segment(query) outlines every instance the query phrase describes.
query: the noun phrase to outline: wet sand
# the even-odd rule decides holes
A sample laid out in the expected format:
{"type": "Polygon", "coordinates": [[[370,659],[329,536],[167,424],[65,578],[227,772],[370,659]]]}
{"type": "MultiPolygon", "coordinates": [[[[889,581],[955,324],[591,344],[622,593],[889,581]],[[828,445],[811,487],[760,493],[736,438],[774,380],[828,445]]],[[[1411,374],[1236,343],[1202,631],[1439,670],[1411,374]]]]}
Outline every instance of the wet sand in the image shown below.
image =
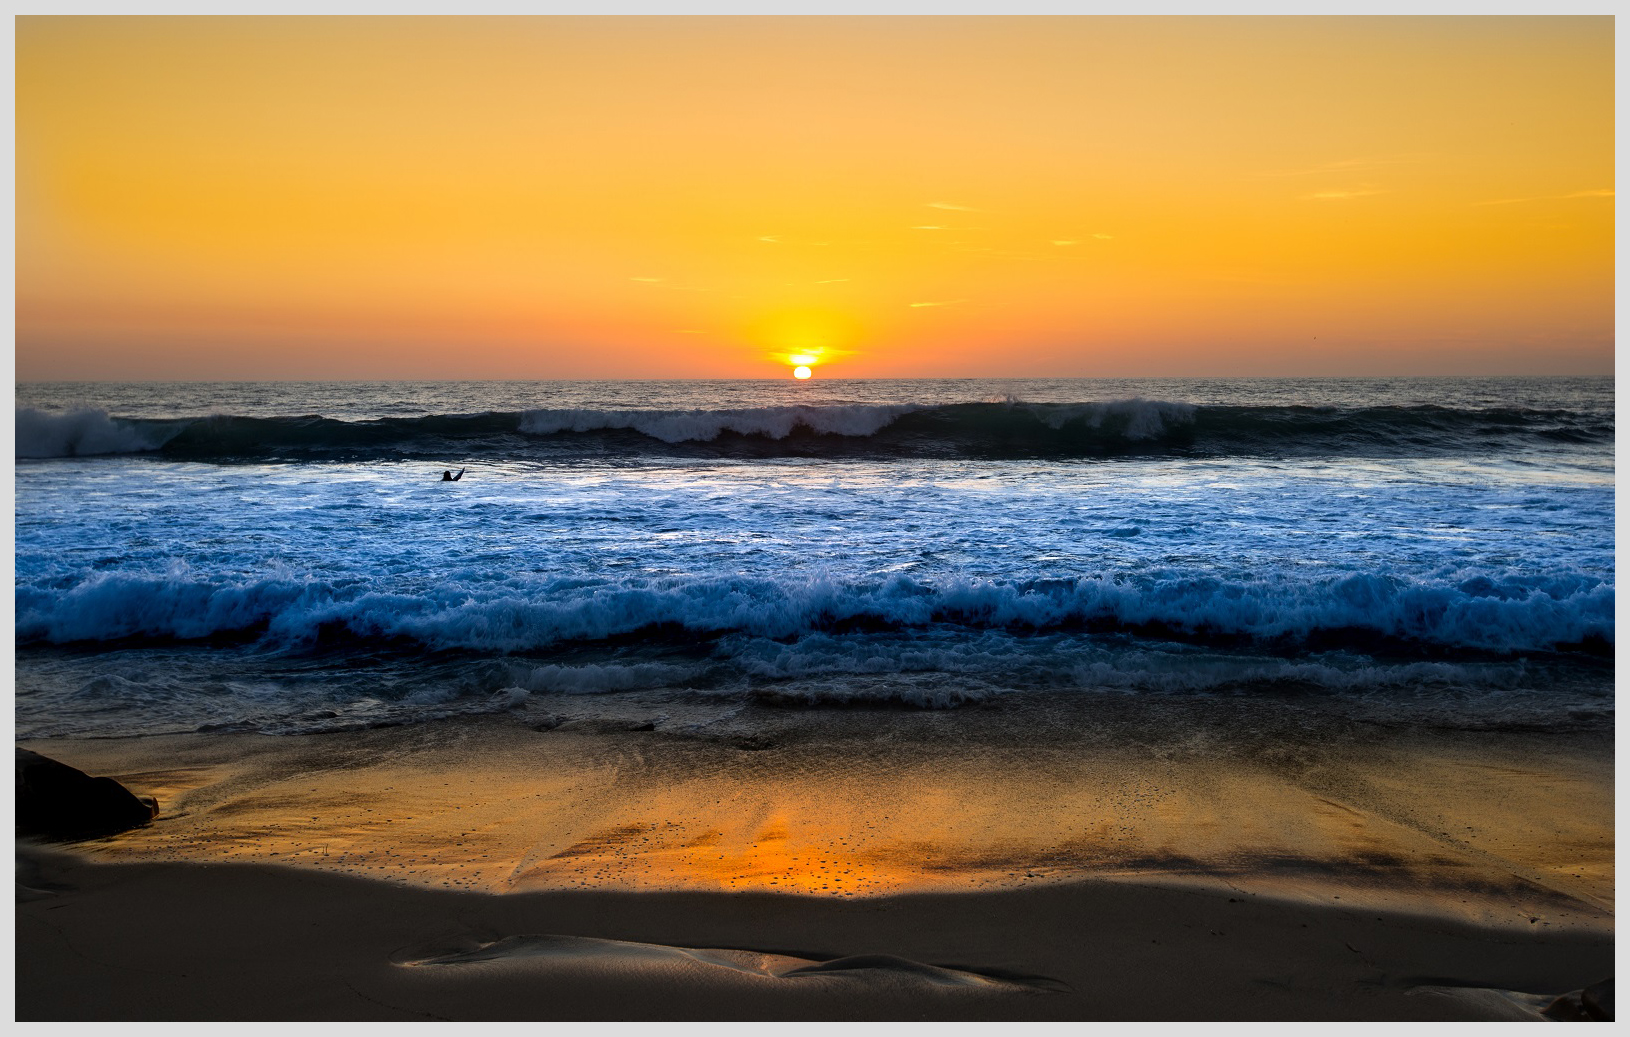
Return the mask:
{"type": "Polygon", "coordinates": [[[1544,1001],[1612,974],[1612,731],[1533,732],[1441,729],[1373,722],[1315,704],[1260,700],[1058,700],[1016,707],[940,712],[771,710],[695,725],[580,701],[545,731],[502,717],[296,737],[226,734],[27,742],[26,747],[159,798],[163,814],[142,830],[70,846],[20,847],[19,1018],[691,1018],[1336,1019],[1532,1017],[1544,1001]]]}

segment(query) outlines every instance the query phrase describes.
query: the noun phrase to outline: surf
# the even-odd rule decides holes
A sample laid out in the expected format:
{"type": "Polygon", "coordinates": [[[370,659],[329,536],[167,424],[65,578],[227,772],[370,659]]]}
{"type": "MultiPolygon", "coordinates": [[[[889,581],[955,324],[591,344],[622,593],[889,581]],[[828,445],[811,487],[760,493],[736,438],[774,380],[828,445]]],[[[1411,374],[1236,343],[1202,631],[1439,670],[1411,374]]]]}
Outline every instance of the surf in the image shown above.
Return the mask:
{"type": "Polygon", "coordinates": [[[1614,588],[1608,581],[1578,573],[1542,577],[1469,575],[1452,581],[1353,573],[1322,579],[1227,580],[1200,573],[1136,577],[1116,574],[1038,580],[786,579],[733,577],[561,579],[494,585],[446,580],[432,590],[391,589],[292,576],[200,579],[184,572],[157,574],[100,572],[70,581],[18,581],[16,633],[19,646],[92,642],[183,642],[238,637],[294,644],[395,642],[431,650],[534,651],[573,641],[589,642],[672,629],[707,637],[741,634],[769,638],[794,638],[820,632],[924,630],[936,627],[1039,632],[1073,629],[1285,647],[1374,647],[1377,641],[1503,653],[1560,649],[1603,652],[1613,644],[1614,588]]]}
{"type": "Polygon", "coordinates": [[[1507,407],[1461,408],[1435,405],[1362,407],[1205,405],[1135,398],[1075,403],[992,402],[758,407],[725,409],[631,409],[565,408],[344,420],[316,415],[278,417],[221,415],[168,419],[117,417],[97,408],[55,412],[25,406],[16,409],[16,458],[43,459],[138,454],[207,462],[333,460],[437,460],[450,457],[496,460],[565,460],[614,456],[683,456],[721,458],[828,457],[1106,458],[1162,456],[1388,456],[1476,454],[1504,450],[1611,447],[1615,431],[1612,417],[1601,413],[1507,407]]]}

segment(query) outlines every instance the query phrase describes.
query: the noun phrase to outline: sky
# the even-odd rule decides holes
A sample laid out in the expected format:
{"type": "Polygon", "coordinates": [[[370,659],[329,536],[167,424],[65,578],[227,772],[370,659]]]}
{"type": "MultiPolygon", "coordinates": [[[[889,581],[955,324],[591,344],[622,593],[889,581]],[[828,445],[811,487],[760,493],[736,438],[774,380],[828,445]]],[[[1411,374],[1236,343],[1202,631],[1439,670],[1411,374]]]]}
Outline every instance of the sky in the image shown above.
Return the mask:
{"type": "Polygon", "coordinates": [[[18,379],[786,378],[798,359],[827,377],[1267,376],[1612,373],[1614,336],[1614,55],[1611,17],[494,17],[28,17],[16,19],[16,374],[18,379]]]}

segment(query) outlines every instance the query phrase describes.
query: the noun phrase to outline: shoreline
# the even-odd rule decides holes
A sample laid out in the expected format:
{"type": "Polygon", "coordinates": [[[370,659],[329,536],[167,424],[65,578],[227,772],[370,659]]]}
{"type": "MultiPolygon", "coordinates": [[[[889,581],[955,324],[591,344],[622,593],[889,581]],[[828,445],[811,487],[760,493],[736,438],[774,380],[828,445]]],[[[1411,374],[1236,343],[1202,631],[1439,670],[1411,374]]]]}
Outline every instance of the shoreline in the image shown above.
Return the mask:
{"type": "Polygon", "coordinates": [[[540,729],[507,716],[310,735],[195,734],[19,743],[160,800],[161,813],[148,827],[64,847],[19,843],[19,856],[41,883],[18,904],[19,1017],[240,1018],[725,1018],[1256,1019],[1532,1018],[1549,998],[1608,978],[1613,970],[1613,733],[1421,730],[1364,723],[1327,704],[1261,699],[1067,699],[954,712],[765,710],[678,729],[608,697],[540,729]],[[283,976],[262,990],[242,990],[251,975],[283,976]],[[220,1000],[198,999],[199,978],[218,985],[220,1000]],[[315,947],[343,987],[307,960],[315,947]]]}

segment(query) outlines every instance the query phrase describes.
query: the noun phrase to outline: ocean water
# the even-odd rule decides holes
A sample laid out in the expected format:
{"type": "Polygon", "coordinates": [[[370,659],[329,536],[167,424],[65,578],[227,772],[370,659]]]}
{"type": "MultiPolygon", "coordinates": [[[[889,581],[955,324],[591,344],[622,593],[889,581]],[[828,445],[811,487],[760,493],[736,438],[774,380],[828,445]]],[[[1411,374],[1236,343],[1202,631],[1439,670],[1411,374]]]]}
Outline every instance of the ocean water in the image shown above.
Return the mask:
{"type": "Polygon", "coordinates": [[[1612,378],[1327,380],[1039,380],[793,381],[23,384],[16,387],[16,703],[19,737],[236,729],[294,733],[485,712],[540,716],[565,702],[642,704],[673,718],[863,705],[982,710],[1051,695],[1316,696],[1404,722],[1561,726],[1612,723],[1614,417],[1612,378]]]}

